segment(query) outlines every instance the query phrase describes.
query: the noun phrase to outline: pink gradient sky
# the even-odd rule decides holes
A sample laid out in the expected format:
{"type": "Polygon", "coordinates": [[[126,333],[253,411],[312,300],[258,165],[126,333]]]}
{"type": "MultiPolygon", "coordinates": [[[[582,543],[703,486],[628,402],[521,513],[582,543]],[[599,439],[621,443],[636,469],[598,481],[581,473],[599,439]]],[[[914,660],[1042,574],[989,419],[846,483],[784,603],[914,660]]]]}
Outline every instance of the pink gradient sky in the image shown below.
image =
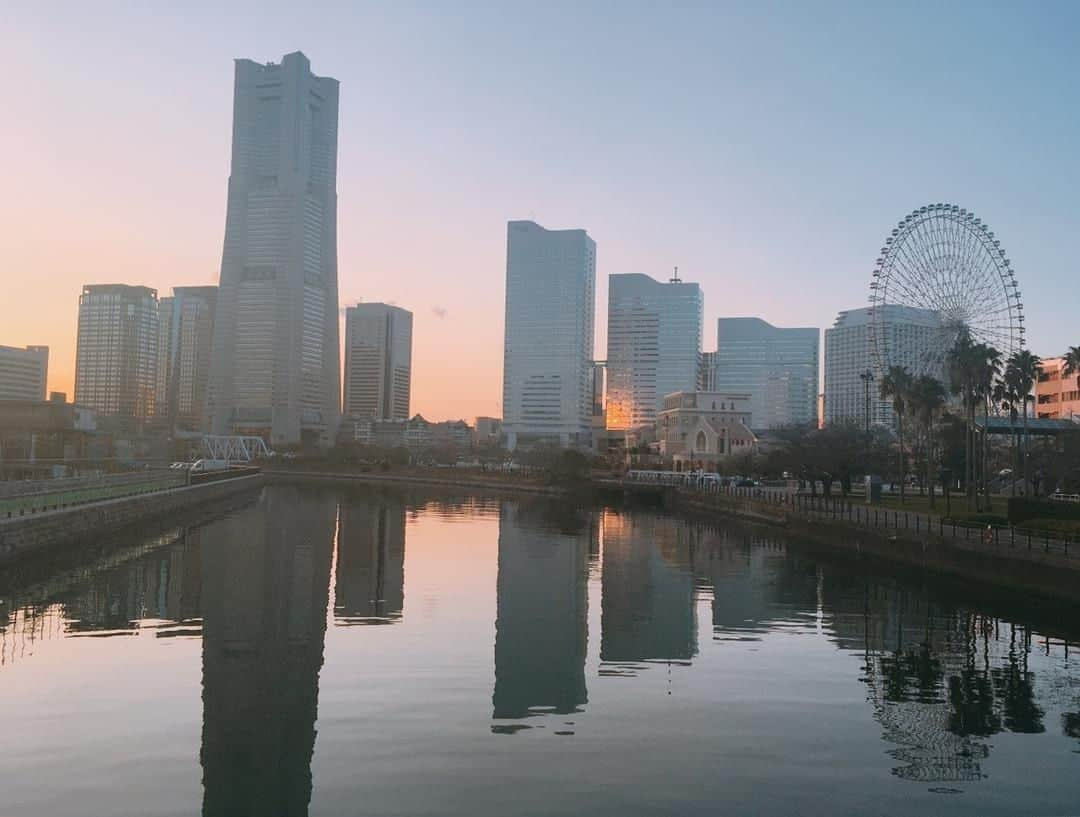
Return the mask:
{"type": "Polygon", "coordinates": [[[1071,100],[1078,67],[1068,35],[1070,7],[1043,15],[977,16],[940,8],[929,31],[904,9],[829,8],[773,14],[750,6],[658,12],[628,4],[617,20],[599,7],[513,5],[424,11],[405,5],[315,10],[269,4],[97,6],[73,4],[16,6],[0,12],[0,67],[8,82],[0,138],[6,188],[0,206],[0,343],[50,345],[50,388],[72,392],[77,300],[82,283],[143,283],[165,294],[175,285],[218,282],[231,134],[232,58],[274,59],[301,48],[317,72],[341,80],[339,163],[339,270],[341,303],[390,300],[415,312],[413,409],[435,420],[500,413],[506,220],[529,217],[550,228],[585,227],[598,244],[597,358],[604,358],[607,274],[640,271],[663,279],[677,263],[684,279],[702,283],[706,304],[705,350],[715,348],[715,317],[750,313],[782,325],[829,326],[838,310],[863,306],[877,249],[898,218],[921,204],[951,200],[980,214],[1007,246],[1022,285],[1032,349],[1047,357],[1076,342],[1073,258],[1080,121],[1071,100]],[[1016,42],[1019,33],[1039,44],[1023,54],[980,46],[986,41],[1016,42]]]}

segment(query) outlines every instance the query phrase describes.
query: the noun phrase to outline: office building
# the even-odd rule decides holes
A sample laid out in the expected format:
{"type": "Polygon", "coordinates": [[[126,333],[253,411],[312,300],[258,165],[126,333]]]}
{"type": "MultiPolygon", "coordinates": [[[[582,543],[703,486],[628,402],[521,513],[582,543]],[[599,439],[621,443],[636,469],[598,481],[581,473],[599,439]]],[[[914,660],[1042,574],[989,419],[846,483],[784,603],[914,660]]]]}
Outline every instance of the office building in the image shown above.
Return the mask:
{"type": "Polygon", "coordinates": [[[46,396],[49,348],[45,346],[29,346],[21,348],[0,345],[0,400],[15,400],[44,401],[46,396]]]}
{"type": "MultiPolygon", "coordinates": [[[[880,382],[882,374],[876,366],[874,351],[873,316],[871,307],[841,311],[832,328],[825,329],[824,424],[847,421],[866,423],[868,401],[870,425],[893,426],[894,417],[891,401],[880,398],[880,382]]],[[[888,346],[890,364],[906,367],[912,374],[929,373],[944,381],[943,359],[948,343],[939,314],[934,311],[895,305],[885,306],[881,322],[883,337],[878,340],[888,346]]]]}
{"type": "Polygon", "coordinates": [[[75,386],[75,403],[94,410],[100,416],[142,421],[154,415],[157,372],[158,324],[159,320],[157,291],[152,288],[119,284],[84,285],[79,302],[75,386]]]}
{"type": "Polygon", "coordinates": [[[217,296],[217,286],[197,286],[193,287],[173,287],[173,296],[161,297],[159,303],[159,332],[156,395],[155,403],[157,416],[168,419],[171,426],[176,426],[189,430],[205,430],[204,415],[209,374],[217,296]]]}
{"type": "Polygon", "coordinates": [[[367,418],[379,420],[408,420],[410,408],[412,333],[412,313],[402,308],[380,303],[363,303],[346,310],[345,369],[343,414],[351,418],[367,418]]]}
{"type": "Polygon", "coordinates": [[[1060,358],[1048,358],[1042,360],[1040,373],[1035,388],[1035,399],[1034,410],[1037,418],[1060,419],[1069,419],[1080,422],[1080,372],[1074,372],[1068,375],[1064,375],[1064,360],[1060,358]]]}
{"type": "Polygon", "coordinates": [[[711,358],[706,380],[709,390],[750,394],[754,428],[763,430],[786,425],[817,424],[816,398],[818,393],[820,332],[817,328],[781,328],[755,317],[728,317],[719,319],[717,325],[717,351],[711,358]]]}
{"type": "Polygon", "coordinates": [[[521,442],[554,441],[564,446],[589,446],[591,437],[596,245],[583,229],[550,231],[530,221],[511,221],[508,226],[503,387],[504,427],[508,447],[512,450],[521,442]]]}
{"type": "Polygon", "coordinates": [[[280,63],[261,64],[248,60],[236,60],[233,117],[233,139],[225,234],[208,394],[209,422],[214,433],[253,433],[269,438],[272,443],[332,443],[340,413],[336,203],[338,81],[313,75],[307,57],[298,52],[286,55],[280,63]]]}
{"type": "Polygon", "coordinates": [[[656,421],[656,433],[661,456],[678,470],[697,469],[715,470],[719,461],[731,456],[752,453],[755,449],[757,440],[752,431],[751,398],[749,394],[743,394],[691,391],[668,395],[656,421]]]}
{"type": "Polygon", "coordinates": [[[674,278],[664,284],[643,274],[618,274],[609,276],[607,358],[607,428],[614,430],[627,430],[653,424],[666,395],[682,391],[693,391],[697,388],[702,341],[703,296],[699,285],[674,278]]]}

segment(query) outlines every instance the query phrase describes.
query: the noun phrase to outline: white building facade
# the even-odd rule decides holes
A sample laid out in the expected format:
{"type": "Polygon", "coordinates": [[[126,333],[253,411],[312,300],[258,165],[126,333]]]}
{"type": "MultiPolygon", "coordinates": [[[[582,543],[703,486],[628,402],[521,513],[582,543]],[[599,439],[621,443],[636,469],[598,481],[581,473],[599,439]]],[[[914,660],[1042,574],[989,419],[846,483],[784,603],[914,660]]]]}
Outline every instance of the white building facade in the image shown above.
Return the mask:
{"type": "Polygon", "coordinates": [[[236,60],[233,117],[233,139],[226,225],[208,399],[210,423],[214,433],[248,433],[262,435],[273,443],[331,443],[340,415],[340,392],[336,223],[336,171],[338,116],[338,81],[312,74],[307,58],[299,52],[286,55],[280,63],[259,64],[249,60],[236,60]]]}
{"type": "Polygon", "coordinates": [[[49,346],[28,346],[24,348],[0,346],[0,400],[18,400],[41,401],[46,400],[49,346]]]}
{"type": "Polygon", "coordinates": [[[380,303],[363,303],[346,310],[345,367],[343,412],[347,417],[382,420],[407,420],[410,414],[413,313],[399,307],[380,303]]]}
{"type": "MultiPolygon", "coordinates": [[[[873,316],[871,308],[860,308],[840,312],[833,326],[825,330],[824,423],[854,421],[864,425],[867,418],[866,403],[869,395],[869,424],[891,427],[895,421],[891,401],[880,398],[881,372],[877,369],[874,355],[873,316]],[[868,380],[861,376],[868,373],[868,380]]],[[[931,373],[940,378],[944,377],[944,371],[928,371],[928,358],[941,359],[944,329],[938,312],[903,306],[887,306],[881,318],[881,329],[888,347],[890,364],[906,367],[912,375],[931,373]]]]}
{"type": "Polygon", "coordinates": [[[513,221],[508,226],[503,387],[503,429],[511,451],[520,443],[547,440],[566,446],[588,446],[591,441],[596,245],[583,229],[549,231],[531,221],[513,221]]]}
{"type": "Polygon", "coordinates": [[[155,415],[159,318],[157,291],[151,288],[118,284],[84,286],[79,302],[74,403],[96,411],[98,415],[133,420],[143,420],[155,415]]]}
{"type": "Polygon", "coordinates": [[[703,295],[699,285],[675,280],[664,283],[642,274],[612,274],[609,278],[607,341],[607,377],[606,408],[607,428],[611,430],[628,430],[653,424],[666,396],[675,392],[692,391],[697,387],[702,343],[703,295]]]}
{"type": "Polygon", "coordinates": [[[816,424],[820,353],[820,330],[816,328],[789,328],[777,327],[757,317],[729,317],[717,319],[717,352],[710,356],[711,369],[705,379],[712,390],[750,394],[754,428],[767,429],[787,425],[816,424]]]}

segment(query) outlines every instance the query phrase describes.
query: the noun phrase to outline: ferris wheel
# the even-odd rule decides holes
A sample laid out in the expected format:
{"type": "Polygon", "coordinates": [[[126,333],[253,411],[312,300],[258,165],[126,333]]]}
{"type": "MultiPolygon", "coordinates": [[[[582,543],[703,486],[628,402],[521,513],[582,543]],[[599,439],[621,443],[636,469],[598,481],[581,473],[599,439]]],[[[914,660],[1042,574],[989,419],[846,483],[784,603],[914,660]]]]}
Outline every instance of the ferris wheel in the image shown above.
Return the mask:
{"type": "Polygon", "coordinates": [[[1004,359],[1024,347],[1024,321],[1020,290],[1011,263],[995,234],[973,213],[956,205],[939,203],[920,207],[904,217],[886,238],[875,267],[870,285],[871,318],[870,331],[875,366],[880,374],[893,366],[904,366],[914,375],[929,374],[945,381],[947,354],[964,328],[977,341],[995,347],[1004,359]]]}

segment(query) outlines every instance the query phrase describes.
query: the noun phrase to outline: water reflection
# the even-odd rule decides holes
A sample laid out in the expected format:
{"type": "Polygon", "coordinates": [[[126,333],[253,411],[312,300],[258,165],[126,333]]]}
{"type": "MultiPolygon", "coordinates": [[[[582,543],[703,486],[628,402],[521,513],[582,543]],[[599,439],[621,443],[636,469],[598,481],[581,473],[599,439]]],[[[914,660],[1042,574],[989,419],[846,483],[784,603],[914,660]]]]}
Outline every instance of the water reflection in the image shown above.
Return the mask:
{"type": "Polygon", "coordinates": [[[697,653],[697,625],[694,600],[695,590],[690,543],[686,527],[677,525],[672,520],[651,514],[635,514],[604,511],[603,518],[601,661],[612,665],[601,669],[602,674],[634,674],[636,662],[689,662],[697,653]]]}
{"type": "Polygon", "coordinates": [[[406,512],[404,503],[392,496],[374,504],[369,498],[351,496],[341,501],[340,519],[335,576],[335,623],[344,625],[393,623],[401,619],[404,602],[404,569],[406,512]]]}
{"type": "Polygon", "coordinates": [[[315,741],[319,674],[323,659],[329,577],[336,508],[332,496],[304,494],[294,488],[266,493],[257,506],[206,531],[202,545],[203,601],[203,734],[200,758],[203,770],[203,817],[242,817],[269,814],[306,815],[312,792],[311,760],[315,741]]]}
{"type": "MultiPolygon", "coordinates": [[[[563,714],[577,712],[587,701],[585,666],[587,643],[587,557],[596,528],[591,518],[552,503],[540,502],[529,504],[507,503],[502,506],[499,522],[496,632],[494,653],[495,679],[493,698],[493,718],[516,719],[545,712],[563,714]]],[[[513,727],[496,724],[492,731],[513,731],[513,727]]]]}
{"type": "MultiPolygon", "coordinates": [[[[661,661],[681,673],[704,676],[706,689],[726,683],[725,668],[760,650],[783,656],[775,677],[760,679],[787,694],[783,706],[812,707],[800,687],[825,682],[861,689],[842,703],[862,713],[883,776],[940,792],[984,786],[1008,736],[1024,736],[1024,750],[1052,760],[1063,752],[1080,752],[1080,672],[1076,665],[1076,625],[1059,614],[1046,619],[1006,601],[991,611],[983,601],[869,564],[829,560],[788,542],[777,532],[736,525],[705,526],[653,514],[575,508],[558,502],[433,499],[414,493],[348,493],[275,487],[252,506],[206,525],[116,544],[87,563],[28,583],[0,585],[0,672],[67,637],[122,636],[124,645],[141,637],[202,637],[202,774],[204,815],[306,814],[313,794],[312,770],[328,614],[339,625],[396,623],[386,628],[351,627],[336,632],[337,641],[414,652],[395,666],[424,666],[425,616],[406,615],[406,578],[415,583],[423,524],[461,524],[498,514],[497,576],[473,581],[466,572],[443,579],[465,585],[495,629],[493,667],[481,665],[481,690],[458,679],[455,693],[479,704],[471,724],[487,717],[490,694],[493,733],[510,733],[546,724],[541,715],[562,715],[553,731],[571,735],[582,720],[604,718],[619,699],[636,715],[633,689],[648,689],[650,665],[661,661]],[[599,599],[599,632],[589,644],[589,590],[599,599]]],[[[700,699],[675,701],[703,720],[720,716],[700,699]]],[[[824,721],[813,738],[830,746],[846,740],[824,721]]],[[[746,710],[767,713],[772,701],[756,699],[752,691],[744,697],[746,710]]],[[[490,637],[487,629],[459,633],[462,640],[490,637]]],[[[621,738],[617,724],[608,726],[612,746],[621,738]]],[[[753,728],[741,738],[753,750],[753,728]]],[[[392,745],[395,733],[378,739],[392,745]]]]}

